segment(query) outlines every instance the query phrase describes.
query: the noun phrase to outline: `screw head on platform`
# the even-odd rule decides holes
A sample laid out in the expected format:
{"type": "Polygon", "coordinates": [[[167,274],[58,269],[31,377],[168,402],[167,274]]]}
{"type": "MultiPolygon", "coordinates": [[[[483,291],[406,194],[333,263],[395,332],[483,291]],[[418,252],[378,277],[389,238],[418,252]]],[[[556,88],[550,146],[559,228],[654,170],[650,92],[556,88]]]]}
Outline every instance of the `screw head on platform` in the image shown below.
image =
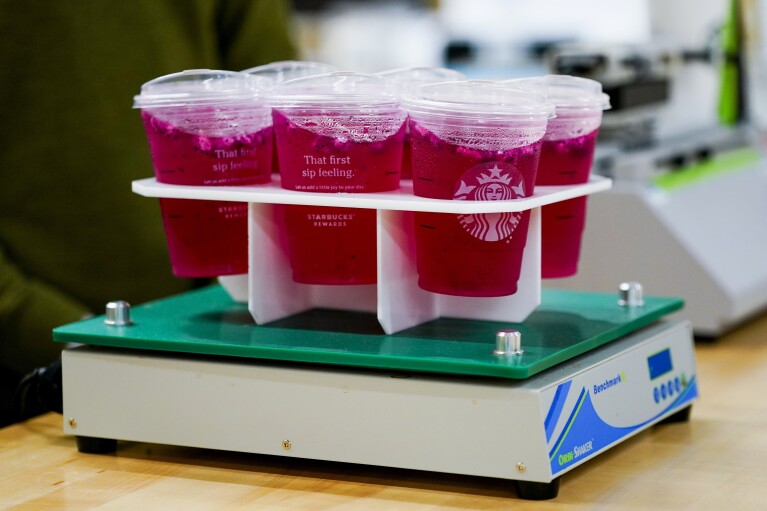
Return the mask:
{"type": "Polygon", "coordinates": [[[635,307],[644,305],[642,285],[639,282],[631,281],[621,283],[619,287],[619,294],[618,305],[624,307],[635,307]]]}
{"type": "Polygon", "coordinates": [[[517,356],[522,354],[523,350],[521,346],[521,333],[516,330],[501,330],[496,333],[496,347],[492,354],[499,356],[517,356]]]}
{"type": "Polygon", "coordinates": [[[116,301],[110,301],[106,306],[106,316],[103,322],[107,325],[114,326],[126,326],[131,324],[132,322],[130,318],[130,305],[128,302],[121,300],[116,301]]]}

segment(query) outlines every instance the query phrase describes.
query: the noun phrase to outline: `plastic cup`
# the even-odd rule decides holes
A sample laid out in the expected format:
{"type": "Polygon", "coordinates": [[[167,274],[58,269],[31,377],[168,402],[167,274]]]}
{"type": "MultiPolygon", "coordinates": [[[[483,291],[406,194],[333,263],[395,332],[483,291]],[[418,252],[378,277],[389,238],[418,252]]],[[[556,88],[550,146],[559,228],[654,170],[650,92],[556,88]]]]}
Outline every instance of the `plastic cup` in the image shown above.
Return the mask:
{"type": "Polygon", "coordinates": [[[234,202],[199,200],[169,199],[160,199],[161,212],[173,271],[175,275],[183,277],[206,277],[247,273],[248,268],[247,223],[247,204],[234,202]]]}
{"type": "MultiPolygon", "coordinates": [[[[585,183],[589,179],[597,136],[602,118],[602,112],[610,107],[608,96],[602,92],[601,84],[593,80],[565,75],[549,75],[540,77],[511,80],[504,83],[517,87],[529,88],[544,92],[556,108],[556,117],[549,122],[544,138],[536,183],[540,185],[569,185],[585,183]]],[[[587,197],[582,197],[549,205],[542,208],[542,247],[541,278],[560,278],[576,275],[581,251],[581,242],[586,221],[587,197]]]]}
{"type": "MultiPolygon", "coordinates": [[[[273,133],[270,110],[262,98],[267,82],[241,73],[211,70],[189,70],[157,78],[144,84],[139,95],[134,98],[134,109],[139,107],[147,136],[155,175],[158,182],[170,184],[203,186],[246,185],[270,182],[271,177],[273,133]]],[[[247,246],[247,203],[195,200],[160,199],[173,274],[180,277],[210,277],[246,273],[248,269],[247,246]]]]}
{"type": "MultiPolygon", "coordinates": [[[[533,194],[542,139],[553,110],[543,95],[493,84],[468,81],[425,85],[404,99],[403,104],[409,114],[412,148],[414,194],[423,197],[458,200],[509,200],[533,194]]],[[[464,215],[415,212],[416,263],[420,287],[428,291],[449,295],[486,297],[511,295],[517,291],[529,220],[529,212],[464,215]]]]}
{"type": "MultiPolygon", "coordinates": [[[[377,73],[378,75],[388,78],[394,81],[397,87],[398,95],[403,97],[418,87],[425,85],[444,82],[459,81],[465,80],[466,76],[461,72],[447,68],[439,67],[411,67],[407,68],[397,68],[377,73]]],[[[409,126],[406,124],[406,128],[403,146],[403,157],[401,177],[405,179],[412,179],[412,148],[410,140],[410,135],[409,126]]]]}
{"type": "MultiPolygon", "coordinates": [[[[387,191],[399,188],[405,116],[394,93],[393,82],[380,77],[353,73],[331,73],[288,81],[276,86],[273,100],[273,115],[282,186],[286,189],[322,193],[358,193],[387,191]]],[[[286,206],[286,222],[289,253],[294,280],[299,283],[340,285],[349,284],[371,284],[376,282],[375,210],[336,207],[286,206]]]]}
{"type": "MultiPolygon", "coordinates": [[[[310,76],[329,73],[337,71],[337,68],[328,64],[310,61],[300,61],[289,60],[285,61],[279,61],[247,69],[242,72],[254,76],[263,77],[272,81],[274,85],[295,79],[310,76]]],[[[273,154],[273,164],[272,173],[279,173],[279,160],[277,156],[276,143],[276,139],[274,139],[273,154]]]]}

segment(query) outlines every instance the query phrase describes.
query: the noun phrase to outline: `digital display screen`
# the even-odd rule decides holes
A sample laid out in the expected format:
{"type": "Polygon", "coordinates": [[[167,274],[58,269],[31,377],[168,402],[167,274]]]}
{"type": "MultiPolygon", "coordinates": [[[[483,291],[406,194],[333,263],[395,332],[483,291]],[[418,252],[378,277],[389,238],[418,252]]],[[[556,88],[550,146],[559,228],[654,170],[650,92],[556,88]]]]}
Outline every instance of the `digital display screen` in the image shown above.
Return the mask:
{"type": "Polygon", "coordinates": [[[648,357],[648,364],[650,379],[653,380],[673,370],[670,349],[666,349],[648,357]]]}

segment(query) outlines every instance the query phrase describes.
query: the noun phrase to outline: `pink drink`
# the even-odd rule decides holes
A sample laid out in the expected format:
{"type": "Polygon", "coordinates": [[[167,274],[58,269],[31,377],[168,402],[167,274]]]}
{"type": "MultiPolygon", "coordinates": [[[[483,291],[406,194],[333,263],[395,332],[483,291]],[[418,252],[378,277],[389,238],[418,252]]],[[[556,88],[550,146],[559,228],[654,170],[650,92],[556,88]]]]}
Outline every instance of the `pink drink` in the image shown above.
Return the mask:
{"type": "MultiPolygon", "coordinates": [[[[333,66],[322,63],[310,61],[301,61],[287,60],[281,61],[273,62],[244,70],[243,72],[252,76],[262,77],[276,84],[298,78],[316,75],[332,72],[338,70],[333,66]]],[[[279,173],[279,164],[277,156],[276,143],[276,139],[273,148],[273,163],[272,172],[276,174],[279,173]]]]}
{"type": "MultiPolygon", "coordinates": [[[[331,136],[325,136],[299,126],[277,110],[272,110],[283,188],[294,190],[329,193],[344,192],[377,192],[397,189],[399,185],[404,124],[392,135],[374,142],[354,142],[331,136]]],[[[376,282],[376,210],[309,206],[286,206],[286,222],[291,263],[294,281],[309,284],[371,284],[376,282]]]]}
{"type": "Polygon", "coordinates": [[[541,265],[543,278],[558,278],[571,276],[577,273],[582,238],[586,220],[587,202],[587,197],[577,198],[555,203],[542,207],[542,242],[541,265]]]}
{"type": "Polygon", "coordinates": [[[173,199],[160,199],[163,220],[174,276],[193,278],[248,273],[247,229],[247,204],[234,202],[173,199]]]}
{"type": "Polygon", "coordinates": [[[280,166],[278,156],[276,137],[273,137],[272,158],[272,174],[279,174],[280,170],[280,166]]]}
{"type": "Polygon", "coordinates": [[[403,147],[403,157],[401,175],[402,179],[412,179],[412,145],[411,138],[409,130],[404,134],[403,147]]]}
{"type": "Polygon", "coordinates": [[[587,182],[590,174],[598,130],[594,130],[590,133],[579,137],[556,140],[548,140],[544,138],[536,181],[536,185],[566,185],[579,184],[587,182]]]}
{"type": "Polygon", "coordinates": [[[334,137],[317,134],[290,121],[286,116],[275,110],[273,114],[274,128],[276,133],[283,188],[294,190],[330,193],[341,192],[379,192],[397,189],[399,185],[404,131],[404,122],[396,133],[382,140],[374,142],[359,142],[345,141],[334,137]]]}
{"type": "MultiPolygon", "coordinates": [[[[542,278],[559,278],[571,276],[577,273],[577,269],[583,232],[585,226],[587,198],[582,197],[549,205],[542,208],[542,251],[541,272],[542,278]]],[[[588,182],[598,130],[595,130],[583,136],[558,140],[544,140],[536,184],[541,185],[570,185],[588,182]]]]}
{"type": "MultiPolygon", "coordinates": [[[[395,68],[378,73],[379,75],[393,80],[397,85],[400,97],[408,94],[408,92],[422,85],[465,80],[466,76],[461,72],[451,69],[440,67],[420,67],[395,68]]],[[[401,176],[404,180],[412,178],[411,146],[409,130],[406,130],[404,142],[403,153],[402,172],[401,176]]]]}
{"type": "MultiPolygon", "coordinates": [[[[461,296],[504,296],[516,293],[529,222],[529,211],[519,213],[507,213],[462,215],[415,212],[415,219],[418,283],[421,288],[437,293],[461,296]]],[[[415,195],[432,198],[460,200],[505,200],[528,196],[533,193],[541,147],[540,141],[516,148],[500,151],[474,149],[447,142],[411,119],[410,123],[413,157],[413,182],[415,195]]]]}
{"type": "MultiPolygon", "coordinates": [[[[566,75],[549,75],[540,77],[507,80],[507,85],[546,92],[549,101],[555,105],[556,117],[548,123],[543,145],[537,180],[537,185],[573,185],[588,182],[598,130],[601,123],[603,111],[610,108],[609,96],[603,93],[601,84],[593,80],[566,75]]],[[[542,260],[541,277],[546,278],[557,278],[571,276],[577,272],[581,240],[585,222],[586,198],[579,198],[542,207],[542,260]]]]}
{"type": "Polygon", "coordinates": [[[196,134],[159,119],[146,110],[141,113],[149,143],[156,177],[160,183],[207,186],[212,185],[243,185],[265,183],[271,180],[272,160],[272,128],[268,127],[252,133],[235,136],[208,136],[196,134]]]}
{"type": "Polygon", "coordinates": [[[307,284],[333,284],[337,285],[376,284],[376,210],[366,209],[308,206],[285,206],[285,212],[290,250],[289,255],[294,281],[307,284]]]}
{"type": "MultiPolygon", "coordinates": [[[[147,135],[157,180],[163,183],[189,185],[244,185],[268,182],[271,178],[272,154],[272,127],[267,127],[253,133],[230,137],[198,135],[179,128],[154,116],[146,110],[142,110],[142,117],[147,135]]],[[[160,199],[164,223],[174,275],[181,277],[207,277],[247,273],[247,204],[241,203],[196,200],[160,199]]]]}

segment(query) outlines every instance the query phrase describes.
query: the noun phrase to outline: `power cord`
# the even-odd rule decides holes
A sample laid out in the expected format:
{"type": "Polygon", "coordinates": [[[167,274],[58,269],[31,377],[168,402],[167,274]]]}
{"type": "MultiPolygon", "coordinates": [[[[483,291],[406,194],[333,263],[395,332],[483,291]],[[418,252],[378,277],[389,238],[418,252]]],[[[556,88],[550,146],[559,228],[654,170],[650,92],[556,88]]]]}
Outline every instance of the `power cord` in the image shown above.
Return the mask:
{"type": "Polygon", "coordinates": [[[14,407],[17,421],[22,421],[48,411],[63,413],[62,380],[61,360],[59,359],[48,366],[37,368],[22,378],[17,387],[14,397],[14,407]]]}

